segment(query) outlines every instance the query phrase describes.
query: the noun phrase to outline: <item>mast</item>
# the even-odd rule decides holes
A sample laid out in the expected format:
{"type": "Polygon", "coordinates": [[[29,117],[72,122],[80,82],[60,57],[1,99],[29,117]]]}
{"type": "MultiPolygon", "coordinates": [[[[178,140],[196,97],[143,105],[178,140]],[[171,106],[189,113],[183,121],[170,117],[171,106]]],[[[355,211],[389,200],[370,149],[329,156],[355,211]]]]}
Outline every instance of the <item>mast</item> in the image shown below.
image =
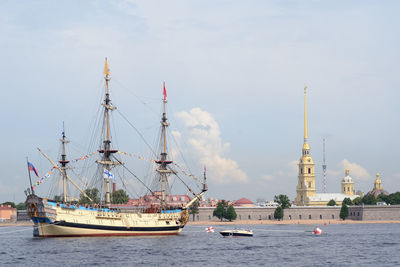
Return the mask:
{"type": "Polygon", "coordinates": [[[166,133],[166,129],[169,125],[166,115],[166,107],[167,99],[166,101],[167,96],[165,84],[165,81],[163,84],[163,112],[161,121],[160,121],[162,129],[161,135],[162,147],[160,156],[160,160],[156,161],[156,163],[160,165],[159,166],[157,170],[161,177],[161,209],[164,210],[166,209],[166,186],[168,175],[173,171],[171,171],[167,169],[167,165],[172,163],[172,161],[168,160],[167,159],[167,152],[166,133]]]}
{"type": "Polygon", "coordinates": [[[209,189],[208,188],[206,180],[206,166],[204,166],[204,170],[203,183],[203,187],[202,191],[205,192],[209,189]]]}
{"type": "MultiPolygon", "coordinates": [[[[111,161],[111,155],[119,150],[112,150],[111,147],[110,119],[110,112],[116,108],[111,104],[109,83],[111,79],[111,75],[109,66],[108,66],[107,57],[105,60],[104,73],[104,77],[106,84],[106,89],[104,103],[102,104],[104,108],[105,126],[106,126],[105,133],[105,137],[103,143],[103,148],[98,152],[103,154],[101,161],[100,159],[96,161],[103,166],[103,172],[110,174],[111,169],[115,165],[119,165],[121,162],[111,161]]],[[[104,175],[105,184],[106,184],[105,204],[109,207],[111,203],[110,190],[110,175],[104,175]]]]}
{"type": "Polygon", "coordinates": [[[30,188],[31,194],[34,194],[34,188],[32,184],[31,174],[30,173],[29,164],[28,157],[26,157],[27,164],[28,170],[29,179],[30,183],[30,188]]]}
{"type": "MultiPolygon", "coordinates": [[[[72,184],[73,185],[83,194],[83,196],[87,197],[92,203],[94,201],[77,185],[66,173],[65,176],[72,184]]],[[[53,162],[43,151],[38,148],[37,148],[40,153],[56,168],[61,172],[63,172],[62,171],[61,167],[60,167],[53,162]]]]}
{"type": "Polygon", "coordinates": [[[66,185],[67,177],[66,171],[67,167],[66,167],[69,162],[70,161],[66,160],[66,153],[65,144],[69,142],[66,138],[65,133],[64,123],[63,121],[63,124],[62,139],[60,139],[60,140],[62,144],[62,149],[61,160],[58,162],[61,164],[60,171],[61,169],[61,174],[63,178],[63,200],[65,204],[67,201],[66,185]]]}

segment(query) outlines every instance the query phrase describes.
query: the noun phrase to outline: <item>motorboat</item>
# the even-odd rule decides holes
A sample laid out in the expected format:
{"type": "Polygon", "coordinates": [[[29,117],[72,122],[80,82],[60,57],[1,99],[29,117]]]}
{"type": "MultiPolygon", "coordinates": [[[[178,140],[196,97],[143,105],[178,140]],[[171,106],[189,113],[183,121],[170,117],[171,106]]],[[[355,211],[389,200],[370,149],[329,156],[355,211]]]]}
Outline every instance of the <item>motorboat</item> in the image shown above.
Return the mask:
{"type": "Polygon", "coordinates": [[[242,237],[240,236],[247,237],[251,237],[253,236],[253,232],[252,230],[238,229],[234,229],[232,230],[228,230],[220,231],[220,234],[225,237],[242,237]]]}

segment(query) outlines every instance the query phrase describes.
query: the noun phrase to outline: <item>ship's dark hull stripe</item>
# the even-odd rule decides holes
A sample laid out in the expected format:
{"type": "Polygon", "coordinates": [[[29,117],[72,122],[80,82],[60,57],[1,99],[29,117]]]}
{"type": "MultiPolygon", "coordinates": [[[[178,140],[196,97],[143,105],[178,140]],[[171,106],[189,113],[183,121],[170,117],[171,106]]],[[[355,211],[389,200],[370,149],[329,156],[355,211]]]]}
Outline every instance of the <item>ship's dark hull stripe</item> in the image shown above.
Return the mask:
{"type": "Polygon", "coordinates": [[[62,221],[57,221],[53,224],[60,226],[64,226],[71,227],[88,229],[103,230],[125,231],[133,231],[144,232],[151,231],[149,232],[158,231],[172,231],[179,230],[181,226],[175,226],[153,227],[134,227],[126,228],[128,227],[110,226],[98,225],[86,224],[74,223],[62,221]]]}
{"type": "Polygon", "coordinates": [[[115,233],[95,234],[81,234],[61,235],[41,235],[37,237],[98,237],[117,236],[164,236],[175,235],[179,235],[179,232],[156,233],[145,232],[137,233],[133,233],[128,232],[124,233],[115,233]]]}
{"type": "Polygon", "coordinates": [[[254,235],[248,234],[236,233],[232,234],[228,233],[221,233],[221,235],[226,236],[230,236],[234,237],[239,236],[250,236],[250,237],[254,235]]]}

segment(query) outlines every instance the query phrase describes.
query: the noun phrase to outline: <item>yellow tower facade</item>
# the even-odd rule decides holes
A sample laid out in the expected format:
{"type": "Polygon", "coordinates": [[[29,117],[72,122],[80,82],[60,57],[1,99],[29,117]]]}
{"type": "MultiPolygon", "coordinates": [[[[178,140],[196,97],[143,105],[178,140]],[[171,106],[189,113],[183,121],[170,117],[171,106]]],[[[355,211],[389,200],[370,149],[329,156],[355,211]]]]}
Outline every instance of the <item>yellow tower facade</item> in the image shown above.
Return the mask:
{"type": "Polygon", "coordinates": [[[296,189],[297,195],[295,199],[294,204],[298,206],[304,206],[309,204],[309,197],[316,195],[315,194],[315,165],[313,160],[310,154],[310,147],[308,143],[308,138],[307,115],[306,96],[306,92],[307,86],[304,89],[304,143],[302,149],[302,155],[299,162],[298,167],[299,167],[298,180],[297,188],[296,189]]]}
{"type": "Polygon", "coordinates": [[[374,183],[374,190],[380,190],[384,189],[382,187],[382,181],[381,181],[379,173],[376,173],[376,179],[374,183]]]}
{"type": "Polygon", "coordinates": [[[354,196],[354,183],[353,179],[349,176],[349,169],[346,169],[345,172],[345,176],[342,180],[341,185],[341,193],[346,195],[349,196],[354,196]]]}

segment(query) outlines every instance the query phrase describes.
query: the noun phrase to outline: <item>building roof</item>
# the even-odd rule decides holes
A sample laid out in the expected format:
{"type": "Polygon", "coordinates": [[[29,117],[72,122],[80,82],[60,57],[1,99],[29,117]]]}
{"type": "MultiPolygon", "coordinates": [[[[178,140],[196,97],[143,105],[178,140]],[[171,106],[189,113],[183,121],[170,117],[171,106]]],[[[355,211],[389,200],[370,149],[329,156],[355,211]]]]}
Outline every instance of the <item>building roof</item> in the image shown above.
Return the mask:
{"type": "Polygon", "coordinates": [[[380,194],[389,195],[389,194],[386,190],[382,189],[374,189],[370,191],[365,195],[374,195],[375,198],[379,196],[380,194]]]}
{"type": "Polygon", "coordinates": [[[246,198],[242,198],[238,200],[233,202],[234,205],[239,205],[250,204],[254,204],[253,202],[246,198]]]}
{"type": "Polygon", "coordinates": [[[3,210],[13,210],[16,208],[14,208],[10,205],[0,205],[0,209],[3,210]]]}

